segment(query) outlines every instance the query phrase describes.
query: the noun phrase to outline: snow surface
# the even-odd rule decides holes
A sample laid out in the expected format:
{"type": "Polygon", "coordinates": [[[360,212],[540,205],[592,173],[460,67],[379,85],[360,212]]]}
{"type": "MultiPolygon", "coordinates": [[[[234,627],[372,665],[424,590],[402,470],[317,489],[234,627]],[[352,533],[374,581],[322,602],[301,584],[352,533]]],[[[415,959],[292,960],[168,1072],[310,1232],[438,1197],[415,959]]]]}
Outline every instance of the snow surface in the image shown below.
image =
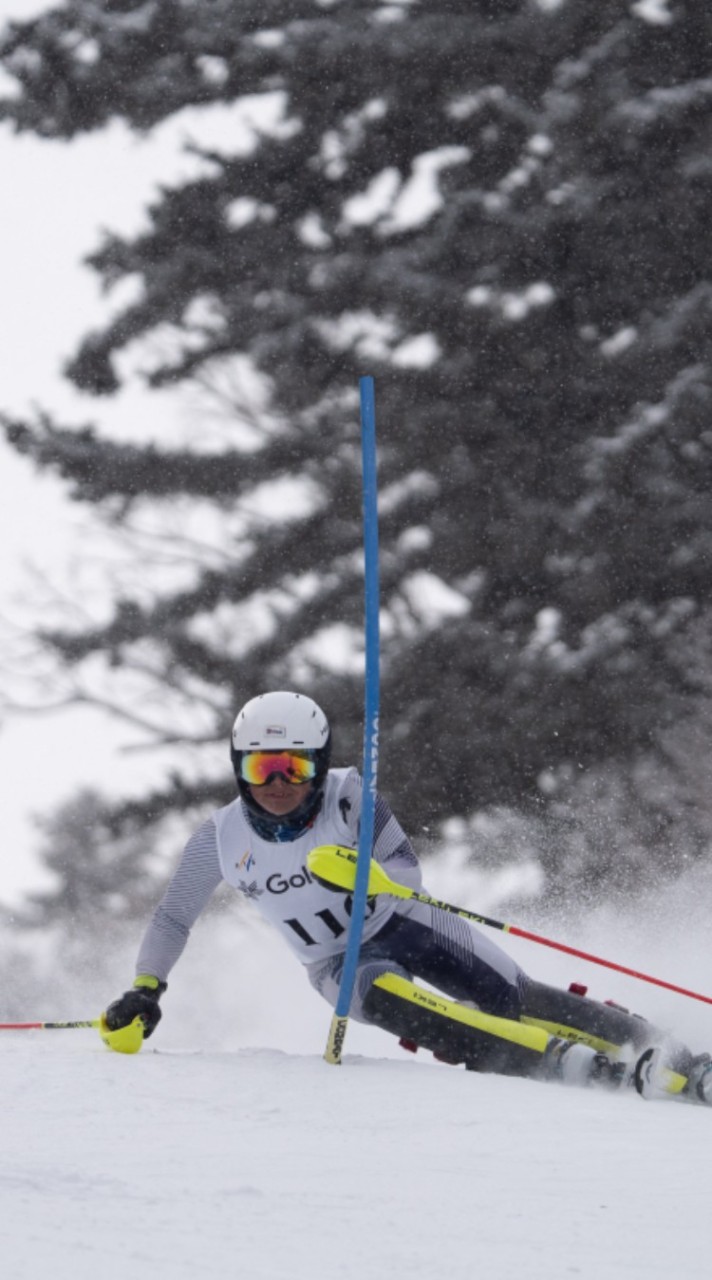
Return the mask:
{"type": "MultiPolygon", "coordinates": [[[[158,1280],[318,1280],[476,1280],[620,1280],[708,1280],[712,1239],[705,1174],[712,1113],[703,1107],[469,1073],[438,1064],[423,1051],[413,1058],[382,1032],[350,1023],[341,1067],[322,1061],[330,1014],[282,943],[249,909],[204,916],[171,979],[161,1026],[136,1058],[108,1053],[94,1031],[0,1032],[4,1109],[0,1153],[0,1274],[3,1280],[93,1280],[146,1275],[158,1280]]],[[[626,911],[605,908],[558,924],[555,937],[701,991],[707,990],[705,922],[709,915],[710,874],[704,869],[656,898],[643,896],[626,911]]],[[[695,1050],[712,1046],[712,1008],[507,936],[502,942],[535,976],[564,985],[572,979],[589,982],[592,996],[616,998],[684,1036],[695,1050]]],[[[27,1017],[92,1017],[131,980],[134,940],[125,939],[125,955],[95,941],[95,965],[67,992],[58,966],[48,974],[42,1007],[27,1008],[27,1017]]]]}
{"type": "Polygon", "coordinates": [[[635,1277],[709,1277],[710,1231],[704,1161],[712,1116],[702,1108],[471,1074],[425,1062],[346,1055],[341,1067],[328,1066],[321,1057],[266,1050],[211,1052],[145,1050],[135,1059],[111,1054],[79,1033],[39,1032],[9,1037],[3,1055],[5,1112],[0,1170],[2,1275],[8,1280],[49,1276],[114,1280],[129,1274],[184,1280],[222,1280],[228,1275],[260,1280],[292,1280],[421,1277],[466,1280],[483,1273],[493,1280],[635,1277]]]}

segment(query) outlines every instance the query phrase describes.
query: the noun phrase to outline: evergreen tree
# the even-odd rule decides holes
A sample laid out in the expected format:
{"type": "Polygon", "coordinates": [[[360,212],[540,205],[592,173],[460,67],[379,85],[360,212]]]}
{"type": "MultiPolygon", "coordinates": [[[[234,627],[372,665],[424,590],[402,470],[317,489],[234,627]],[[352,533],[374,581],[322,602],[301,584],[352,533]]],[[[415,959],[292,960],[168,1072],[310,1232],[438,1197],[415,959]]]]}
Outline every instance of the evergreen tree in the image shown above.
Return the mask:
{"type": "MultiPolygon", "coordinates": [[[[240,518],[227,563],[199,570],[190,588],[119,600],[106,626],[44,634],[67,665],[105,654],[119,671],[149,646],[174,687],[214,691],[208,738],[224,738],[234,707],[259,689],[300,684],[322,700],[337,721],[340,755],[359,757],[361,705],[360,677],[308,643],[320,636],[328,651],[343,634],[358,651],[362,612],[356,385],[364,371],[376,376],[382,521],[384,783],[411,828],[491,804],[537,805],[558,795],[571,770],[635,769],[638,761],[662,756],[669,727],[693,712],[707,685],[704,649],[689,667],[678,657],[703,621],[710,584],[710,291],[708,275],[710,20],[705,0],[631,5],[625,0],[566,0],[558,6],[527,0],[341,0],[329,5],[313,0],[73,0],[30,22],[11,24],[0,46],[0,59],[18,87],[0,110],[18,128],[58,140],[101,127],[116,116],[143,132],[185,107],[259,100],[272,117],[240,151],[202,151],[206,175],[160,192],[146,230],[131,238],[109,235],[89,259],[108,289],[131,276],[141,282],[140,296],[82,344],[67,372],[78,388],[105,397],[120,388],[119,357],[161,334],[172,342],[146,369],[150,387],[219,378],[244,359],[267,388],[269,410],[256,439],[212,453],[110,443],[91,428],[5,420],[7,436],[19,450],[66,477],[76,498],[115,515],[140,502],[209,501],[240,518]],[[299,477],[310,501],[292,513],[277,499],[267,520],[250,513],[260,485],[299,477]],[[234,644],[215,643],[229,617],[234,644]]],[[[169,801],[193,804],[196,780],[177,780],[169,801]]],[[[222,797],[226,783],[207,771],[197,794],[222,797]]]]}

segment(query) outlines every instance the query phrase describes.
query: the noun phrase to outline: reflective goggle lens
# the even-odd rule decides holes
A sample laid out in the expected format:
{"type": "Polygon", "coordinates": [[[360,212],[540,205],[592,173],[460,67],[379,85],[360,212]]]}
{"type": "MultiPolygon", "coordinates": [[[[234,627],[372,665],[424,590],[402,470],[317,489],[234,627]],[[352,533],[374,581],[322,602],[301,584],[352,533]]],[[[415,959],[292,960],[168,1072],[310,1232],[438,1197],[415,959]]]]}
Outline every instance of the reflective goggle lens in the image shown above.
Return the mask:
{"type": "Polygon", "coordinates": [[[257,786],[264,785],[273,775],[278,774],[291,784],[298,785],[311,781],[316,777],[317,765],[310,752],[285,751],[279,752],[265,752],[257,751],[243,754],[241,761],[241,778],[250,785],[257,786]]]}

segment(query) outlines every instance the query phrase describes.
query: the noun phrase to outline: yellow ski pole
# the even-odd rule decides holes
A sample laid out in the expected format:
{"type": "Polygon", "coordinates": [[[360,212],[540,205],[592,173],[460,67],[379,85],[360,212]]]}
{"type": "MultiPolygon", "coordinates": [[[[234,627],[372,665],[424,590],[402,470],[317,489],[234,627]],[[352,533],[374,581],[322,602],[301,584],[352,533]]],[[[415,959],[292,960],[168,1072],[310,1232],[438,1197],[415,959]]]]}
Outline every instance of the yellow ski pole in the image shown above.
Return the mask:
{"type": "MultiPolygon", "coordinates": [[[[712,997],[682,987],[554,940],[507,923],[457,907],[395,882],[379,864],[372,860],[370,864],[367,895],[386,894],[427,904],[478,924],[497,929],[517,937],[555,949],[578,958],[616,971],[630,977],[656,985],[676,993],[712,1005],[712,997]]],[[[354,850],[336,845],[315,847],[307,856],[307,867],[314,877],[344,890],[352,889],[354,883],[356,855],[354,850]]]]}

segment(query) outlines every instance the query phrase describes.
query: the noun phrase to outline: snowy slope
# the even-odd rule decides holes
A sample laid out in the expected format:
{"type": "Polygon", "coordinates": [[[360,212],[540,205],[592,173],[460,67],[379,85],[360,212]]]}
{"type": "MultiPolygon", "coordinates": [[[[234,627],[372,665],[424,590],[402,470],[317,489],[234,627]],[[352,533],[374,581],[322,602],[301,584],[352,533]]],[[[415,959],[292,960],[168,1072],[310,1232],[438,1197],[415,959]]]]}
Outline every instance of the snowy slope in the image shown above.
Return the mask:
{"type": "MultiPolygon", "coordinates": [[[[0,1148],[0,1280],[123,1280],[127,1276],[174,1280],[477,1280],[710,1280],[712,1249],[706,1174],[712,1130],[712,1109],[467,1073],[435,1063],[425,1052],[412,1057],[380,1031],[350,1023],[343,1066],[331,1067],[321,1059],[331,1016],[279,939],[249,910],[203,917],[171,978],[159,1029],[136,1058],[110,1054],[93,1031],[0,1033],[0,1073],[4,1101],[0,1148]]],[[[519,923],[704,993],[712,988],[707,940],[712,874],[703,867],[676,884],[627,904],[579,913],[572,905],[558,922],[526,912],[519,923]]],[[[534,976],[565,986],[571,979],[588,982],[593,996],[620,1000],[684,1037],[695,1051],[712,1048],[712,1008],[508,936],[496,936],[534,976]]],[[[95,938],[80,980],[69,981],[56,961],[49,969],[40,1004],[25,1008],[27,1018],[91,1018],[129,983],[141,926],[120,955],[95,938]]],[[[431,887],[483,912],[494,910],[483,886],[451,885],[439,867],[431,887]]]]}
{"type": "Polygon", "coordinates": [[[234,1052],[144,1051],[134,1059],[110,1054],[84,1032],[9,1034],[2,1053],[4,1108],[0,1162],[0,1255],[4,1280],[149,1276],[167,1280],[225,1280],[225,1276],[265,1280],[425,1278],[511,1280],[709,1277],[711,1235],[706,1174],[712,1115],[702,1108],[464,1073],[420,1058],[398,1060],[347,1054],[341,1068],[329,1067],[318,1054],[302,1055],[250,1049],[234,1052]]]}

